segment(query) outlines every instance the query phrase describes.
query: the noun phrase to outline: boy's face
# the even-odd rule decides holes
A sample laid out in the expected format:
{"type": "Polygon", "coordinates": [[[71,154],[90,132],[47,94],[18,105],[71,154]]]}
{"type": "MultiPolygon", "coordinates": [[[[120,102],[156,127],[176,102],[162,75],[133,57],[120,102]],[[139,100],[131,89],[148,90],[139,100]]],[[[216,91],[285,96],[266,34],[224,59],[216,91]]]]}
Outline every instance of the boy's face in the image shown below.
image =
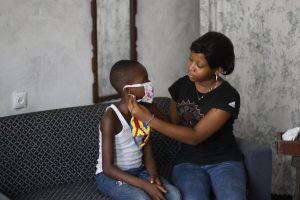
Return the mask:
{"type": "MultiPolygon", "coordinates": [[[[148,82],[150,82],[148,78],[148,74],[147,71],[144,66],[140,65],[142,66],[138,67],[137,68],[135,71],[135,77],[131,85],[136,84],[142,84],[148,82]]],[[[144,97],[145,93],[144,87],[130,87],[129,90],[129,92],[137,97],[137,99],[140,99],[144,97]]]]}

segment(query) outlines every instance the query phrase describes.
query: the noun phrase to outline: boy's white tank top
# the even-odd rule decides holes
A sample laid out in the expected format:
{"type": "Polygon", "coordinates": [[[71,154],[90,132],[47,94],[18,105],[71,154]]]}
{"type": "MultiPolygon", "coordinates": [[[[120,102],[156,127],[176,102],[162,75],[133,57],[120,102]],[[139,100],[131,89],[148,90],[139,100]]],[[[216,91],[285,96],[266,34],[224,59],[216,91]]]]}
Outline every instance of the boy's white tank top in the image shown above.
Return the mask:
{"type": "MultiPolygon", "coordinates": [[[[115,144],[114,149],[115,147],[114,163],[117,167],[125,171],[130,169],[139,167],[142,163],[142,148],[137,146],[134,141],[131,131],[130,127],[118,109],[114,104],[113,104],[106,108],[106,112],[110,107],[114,110],[118,117],[123,127],[121,131],[117,134],[115,136],[115,144]]],[[[100,173],[103,171],[102,166],[102,134],[100,130],[100,124],[99,127],[99,155],[98,162],[96,166],[97,170],[96,169],[96,174],[100,173]]],[[[142,141],[144,137],[135,137],[139,145],[142,141]]]]}

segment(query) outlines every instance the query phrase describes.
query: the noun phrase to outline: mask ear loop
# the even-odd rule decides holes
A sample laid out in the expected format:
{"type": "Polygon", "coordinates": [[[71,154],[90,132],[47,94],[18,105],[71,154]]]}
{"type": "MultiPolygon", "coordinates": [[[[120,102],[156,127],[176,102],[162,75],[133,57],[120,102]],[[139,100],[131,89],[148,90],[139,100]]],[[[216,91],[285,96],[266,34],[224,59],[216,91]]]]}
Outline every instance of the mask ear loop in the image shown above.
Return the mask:
{"type": "Polygon", "coordinates": [[[124,88],[133,87],[144,87],[144,84],[134,84],[132,85],[126,85],[123,87],[123,91],[126,89],[124,88]]]}

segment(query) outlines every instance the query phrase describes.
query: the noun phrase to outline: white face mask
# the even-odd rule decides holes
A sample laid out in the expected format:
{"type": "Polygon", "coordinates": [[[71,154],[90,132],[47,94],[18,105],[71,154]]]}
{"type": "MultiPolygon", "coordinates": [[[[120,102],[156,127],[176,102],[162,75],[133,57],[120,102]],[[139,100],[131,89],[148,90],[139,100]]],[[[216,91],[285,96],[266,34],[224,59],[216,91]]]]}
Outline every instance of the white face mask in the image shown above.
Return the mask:
{"type": "MultiPolygon", "coordinates": [[[[129,85],[125,85],[123,89],[124,90],[125,88],[132,87],[144,87],[145,94],[143,98],[142,99],[138,99],[137,102],[141,102],[152,103],[153,101],[154,95],[154,91],[153,82],[146,82],[148,83],[139,84],[129,85]]],[[[131,95],[133,94],[128,94],[131,95]]]]}

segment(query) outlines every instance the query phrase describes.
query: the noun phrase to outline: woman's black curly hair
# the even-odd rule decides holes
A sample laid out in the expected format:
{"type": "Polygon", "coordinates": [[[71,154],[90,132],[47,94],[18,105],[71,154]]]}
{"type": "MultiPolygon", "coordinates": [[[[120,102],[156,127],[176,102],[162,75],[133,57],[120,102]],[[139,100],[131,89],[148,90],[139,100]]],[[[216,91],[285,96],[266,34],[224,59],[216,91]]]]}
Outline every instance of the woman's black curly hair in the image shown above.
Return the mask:
{"type": "Polygon", "coordinates": [[[224,75],[228,75],[232,73],[234,69],[235,65],[235,59],[234,48],[232,43],[229,38],[224,35],[224,34],[217,32],[210,31],[199,38],[193,42],[190,48],[191,51],[195,53],[200,53],[204,54],[210,68],[215,70],[218,66],[223,68],[223,72],[220,72],[224,75]]]}

